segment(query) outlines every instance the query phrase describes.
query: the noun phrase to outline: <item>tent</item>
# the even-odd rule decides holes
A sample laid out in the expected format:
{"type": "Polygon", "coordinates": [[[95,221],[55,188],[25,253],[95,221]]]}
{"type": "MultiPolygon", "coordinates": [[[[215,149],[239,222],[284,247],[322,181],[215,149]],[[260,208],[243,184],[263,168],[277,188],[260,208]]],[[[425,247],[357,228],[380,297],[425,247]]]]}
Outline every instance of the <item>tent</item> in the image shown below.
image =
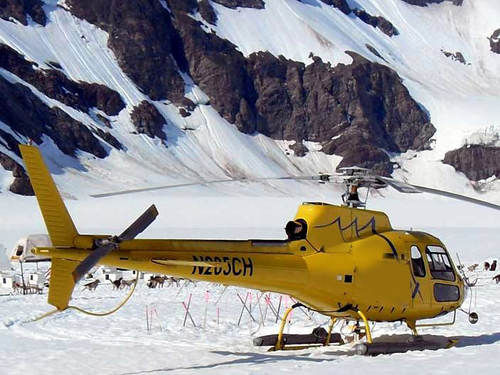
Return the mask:
{"type": "Polygon", "coordinates": [[[12,251],[10,260],[14,261],[31,262],[50,261],[50,258],[41,256],[37,256],[30,252],[32,248],[39,247],[51,247],[52,245],[49,236],[44,234],[40,234],[36,235],[29,235],[17,241],[12,251]]]}
{"type": "Polygon", "coordinates": [[[13,269],[12,265],[9,260],[6,253],[6,249],[1,243],[0,245],[0,272],[3,271],[9,271],[13,269]]]}

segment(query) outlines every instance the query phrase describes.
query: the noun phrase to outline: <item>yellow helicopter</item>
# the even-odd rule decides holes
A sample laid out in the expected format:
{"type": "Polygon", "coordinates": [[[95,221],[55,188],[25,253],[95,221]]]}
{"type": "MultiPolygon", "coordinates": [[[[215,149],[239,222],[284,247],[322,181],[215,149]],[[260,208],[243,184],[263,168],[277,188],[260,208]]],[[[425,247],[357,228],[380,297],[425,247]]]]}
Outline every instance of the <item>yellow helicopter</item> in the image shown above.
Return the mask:
{"type": "MultiPolygon", "coordinates": [[[[405,322],[417,338],[418,321],[457,312],[464,300],[468,281],[464,274],[460,275],[443,243],[433,235],[416,231],[394,230],[387,215],[382,212],[367,210],[359,199],[357,189],[361,187],[376,188],[390,186],[402,192],[414,193],[423,191],[460,199],[498,209],[497,205],[447,192],[407,184],[385,177],[370,175],[367,170],[360,168],[346,168],[340,177],[347,187],[342,206],[320,203],[304,203],[299,207],[295,218],[286,225],[287,240],[208,240],[134,239],[157,218],[158,212],[154,204],[120,235],[79,235],[38,149],[33,146],[19,145],[53,246],[32,249],[34,254],[52,258],[52,268],[48,302],[60,311],[67,309],[76,283],[97,264],[121,268],[168,275],[289,295],[300,302],[290,307],[285,313],[279,333],[254,340],[254,344],[271,346],[275,350],[289,348],[290,344],[317,344],[343,343],[340,335],[331,333],[336,320],[353,320],[355,331],[366,338],[366,342],[357,347],[360,354],[392,353],[414,349],[437,348],[436,344],[417,339],[389,347],[384,343],[378,343],[372,337],[369,322],[405,322]],[[301,305],[331,318],[329,330],[300,338],[295,335],[284,335],[283,330],[288,314],[301,305]]],[[[333,175],[320,175],[306,178],[324,182],[329,181],[333,175]]],[[[437,347],[452,346],[453,341],[448,340],[437,347]]],[[[473,323],[477,320],[477,314],[471,313],[469,320],[473,323]]],[[[100,195],[117,195],[136,191],[100,195]]]]}

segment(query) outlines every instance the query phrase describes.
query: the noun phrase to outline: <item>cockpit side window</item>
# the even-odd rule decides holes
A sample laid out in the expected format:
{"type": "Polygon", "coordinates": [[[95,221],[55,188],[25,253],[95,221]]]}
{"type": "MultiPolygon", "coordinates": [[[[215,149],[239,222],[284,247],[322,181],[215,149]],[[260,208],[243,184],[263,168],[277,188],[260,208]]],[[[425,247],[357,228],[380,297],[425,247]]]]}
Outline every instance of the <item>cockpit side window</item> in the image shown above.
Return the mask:
{"type": "Polygon", "coordinates": [[[426,273],[423,258],[421,254],[420,249],[416,246],[415,245],[411,247],[411,255],[413,272],[415,276],[420,277],[425,277],[426,273]]]}
{"type": "Polygon", "coordinates": [[[430,271],[433,278],[444,280],[453,281],[455,280],[455,274],[448,255],[442,247],[438,246],[429,245],[426,249],[427,258],[429,266],[430,271]]]}

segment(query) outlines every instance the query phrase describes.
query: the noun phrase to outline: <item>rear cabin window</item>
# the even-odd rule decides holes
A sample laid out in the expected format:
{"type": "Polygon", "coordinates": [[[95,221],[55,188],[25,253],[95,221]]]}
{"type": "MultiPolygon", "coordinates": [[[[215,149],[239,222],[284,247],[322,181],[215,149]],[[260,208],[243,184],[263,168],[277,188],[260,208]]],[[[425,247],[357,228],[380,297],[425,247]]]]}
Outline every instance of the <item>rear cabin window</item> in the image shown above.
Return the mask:
{"type": "Polygon", "coordinates": [[[442,247],[438,246],[431,246],[427,246],[426,251],[430,271],[433,278],[442,280],[453,281],[455,280],[455,275],[448,255],[442,247]]]}
{"type": "Polygon", "coordinates": [[[412,266],[414,275],[418,277],[425,277],[426,273],[423,258],[421,254],[420,249],[416,246],[412,246],[411,249],[412,266]]]}

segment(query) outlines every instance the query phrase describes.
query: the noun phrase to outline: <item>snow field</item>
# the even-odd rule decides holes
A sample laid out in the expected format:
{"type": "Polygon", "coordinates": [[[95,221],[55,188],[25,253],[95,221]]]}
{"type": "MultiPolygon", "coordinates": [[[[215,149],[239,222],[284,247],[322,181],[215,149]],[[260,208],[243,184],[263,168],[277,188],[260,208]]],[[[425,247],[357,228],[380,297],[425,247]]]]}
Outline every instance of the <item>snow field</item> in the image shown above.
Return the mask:
{"type": "MultiPolygon", "coordinates": [[[[480,277],[471,308],[479,314],[479,323],[470,325],[465,314],[458,313],[456,326],[420,329],[421,334],[459,336],[461,340],[457,347],[447,350],[416,352],[375,357],[349,357],[349,346],[339,348],[334,346],[289,352],[268,353],[265,348],[252,346],[252,337],[278,332],[279,325],[268,307],[266,320],[262,320],[257,302],[260,292],[234,288],[228,288],[202,283],[181,287],[165,287],[161,289],[150,289],[141,281],[135,294],[126,306],[114,315],[102,318],[87,316],[75,311],[67,311],[35,323],[25,322],[49,310],[45,301],[46,295],[12,296],[0,297],[0,354],[3,358],[0,371],[6,374],[21,374],[27,371],[34,374],[67,374],[84,371],[106,374],[123,374],[170,373],[195,374],[199,373],[270,374],[280,370],[289,373],[313,372],[328,375],[333,369],[340,374],[352,373],[353,366],[360,372],[370,371],[375,374],[386,374],[388,368],[397,368],[400,374],[415,374],[424,372],[455,373],[465,366],[473,366],[484,374],[496,374],[496,365],[492,359],[500,346],[500,335],[495,329],[500,323],[500,314],[495,307],[500,300],[500,287],[491,280],[492,272],[480,271],[474,274],[480,277]],[[252,321],[246,311],[237,325],[243,306],[238,297],[245,299],[248,293],[252,294],[253,315],[257,322],[252,321]],[[189,318],[183,327],[185,312],[182,302],[187,303],[191,294],[190,311],[197,327],[193,327],[189,318]],[[146,321],[146,305],[149,312],[154,311],[149,332],[146,321]],[[205,309],[208,313],[204,329],[205,309]],[[217,325],[217,308],[219,308],[219,322],[217,325]],[[204,302],[209,291],[208,303],[204,302]]],[[[83,291],[78,286],[72,304],[94,311],[102,311],[112,309],[125,297],[126,291],[113,291],[110,284],[101,284],[95,292],[83,291]]],[[[310,333],[317,325],[325,325],[328,319],[317,314],[309,316],[307,311],[295,310],[285,332],[296,333],[310,333]]],[[[409,333],[400,323],[376,323],[373,327],[374,336],[409,333]]],[[[277,307],[279,296],[272,294],[271,301],[277,307]]],[[[261,297],[262,317],[266,312],[266,305],[261,297]]],[[[347,333],[345,327],[336,326],[335,331],[347,333]]],[[[469,304],[467,300],[463,307],[468,310],[469,304]]],[[[447,316],[442,321],[449,321],[453,317],[447,316]]],[[[282,298],[282,313],[286,298],[282,298]]]]}

